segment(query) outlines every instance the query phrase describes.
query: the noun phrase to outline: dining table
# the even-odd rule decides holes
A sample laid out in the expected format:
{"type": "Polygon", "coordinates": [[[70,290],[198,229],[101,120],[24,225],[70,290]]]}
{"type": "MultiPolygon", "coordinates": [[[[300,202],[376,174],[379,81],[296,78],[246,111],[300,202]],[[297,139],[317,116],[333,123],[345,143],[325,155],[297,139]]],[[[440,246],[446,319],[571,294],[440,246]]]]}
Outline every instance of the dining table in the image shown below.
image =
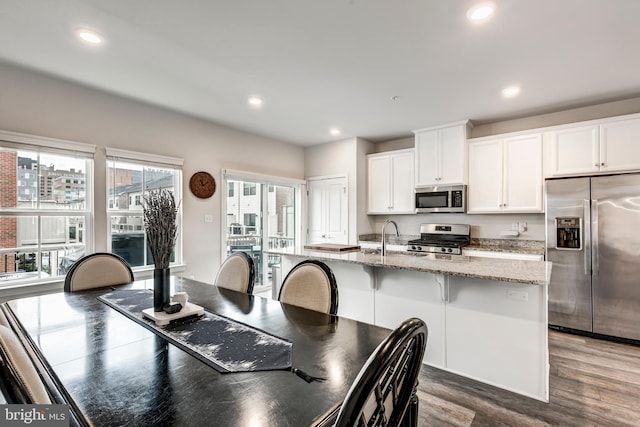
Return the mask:
{"type": "MultiPolygon", "coordinates": [[[[74,292],[60,292],[10,300],[3,306],[6,315],[34,359],[56,403],[68,405],[72,424],[99,426],[129,425],[134,426],[320,426],[331,425],[348,391],[369,357],[389,333],[388,329],[342,317],[316,312],[258,296],[238,292],[178,276],[171,276],[171,293],[186,292],[190,302],[202,306],[207,316],[218,316],[277,338],[290,346],[290,367],[233,372],[218,369],[164,334],[164,327],[155,326],[151,320],[134,319],[104,302],[109,295],[127,290],[153,292],[153,280],[139,280],[122,286],[74,292]]],[[[236,336],[232,330],[222,341],[233,341],[236,336]]],[[[204,322],[198,316],[182,322],[204,322]]],[[[224,342],[210,344],[226,346],[224,342]]]]}

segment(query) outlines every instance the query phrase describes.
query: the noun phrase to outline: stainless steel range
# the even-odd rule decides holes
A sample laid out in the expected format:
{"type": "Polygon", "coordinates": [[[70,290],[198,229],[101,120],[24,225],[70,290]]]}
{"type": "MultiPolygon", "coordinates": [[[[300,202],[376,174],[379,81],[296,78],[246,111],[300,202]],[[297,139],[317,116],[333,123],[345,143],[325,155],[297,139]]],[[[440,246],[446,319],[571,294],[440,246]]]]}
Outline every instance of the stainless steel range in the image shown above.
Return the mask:
{"type": "Polygon", "coordinates": [[[420,224],[420,239],[412,240],[408,242],[408,251],[418,252],[448,254],[453,255],[461,255],[463,247],[470,244],[470,226],[466,224],[420,224]]]}

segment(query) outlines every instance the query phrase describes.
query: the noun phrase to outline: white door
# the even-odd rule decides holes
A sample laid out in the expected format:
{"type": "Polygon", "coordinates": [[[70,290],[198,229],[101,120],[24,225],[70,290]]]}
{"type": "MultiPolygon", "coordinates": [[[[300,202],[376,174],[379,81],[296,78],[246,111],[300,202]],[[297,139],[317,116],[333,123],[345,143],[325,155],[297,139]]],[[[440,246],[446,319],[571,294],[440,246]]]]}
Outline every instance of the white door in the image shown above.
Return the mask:
{"type": "Polygon", "coordinates": [[[347,183],[345,178],[336,178],[328,180],[325,188],[326,200],[326,241],[330,243],[343,244],[348,243],[347,227],[348,221],[347,183]]]}
{"type": "Polygon", "coordinates": [[[308,243],[348,243],[348,212],[347,177],[335,177],[337,178],[317,179],[309,179],[308,184],[308,243]]]}

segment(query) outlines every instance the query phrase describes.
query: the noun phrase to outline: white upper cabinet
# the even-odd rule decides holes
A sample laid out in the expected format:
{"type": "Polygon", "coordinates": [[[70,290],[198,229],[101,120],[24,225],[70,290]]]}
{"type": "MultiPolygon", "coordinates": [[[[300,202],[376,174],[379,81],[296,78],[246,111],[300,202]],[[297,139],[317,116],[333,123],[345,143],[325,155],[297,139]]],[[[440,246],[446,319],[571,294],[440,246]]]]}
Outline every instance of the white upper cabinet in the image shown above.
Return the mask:
{"type": "Polygon", "coordinates": [[[467,154],[466,143],[468,122],[466,121],[442,127],[415,130],[415,186],[462,184],[467,184],[467,154]]]}
{"type": "Polygon", "coordinates": [[[408,149],[369,155],[367,156],[368,164],[368,214],[415,214],[414,199],[414,149],[408,149]]]}
{"type": "Polygon", "coordinates": [[[468,213],[503,213],[526,212],[543,212],[542,144],[541,133],[511,136],[505,135],[500,137],[469,142],[469,174],[468,197],[468,213]]]}
{"type": "Polygon", "coordinates": [[[640,119],[637,115],[624,119],[606,119],[588,122],[588,124],[578,125],[561,126],[545,133],[546,165],[546,177],[604,173],[634,170],[640,170],[640,119]]]}
{"type": "Polygon", "coordinates": [[[599,172],[599,134],[597,125],[576,127],[550,132],[544,137],[550,139],[549,150],[550,169],[547,175],[554,176],[580,174],[599,172]]]}
{"type": "Polygon", "coordinates": [[[612,121],[600,125],[600,171],[605,172],[635,170],[640,169],[640,118],[626,120],[612,121]]]}

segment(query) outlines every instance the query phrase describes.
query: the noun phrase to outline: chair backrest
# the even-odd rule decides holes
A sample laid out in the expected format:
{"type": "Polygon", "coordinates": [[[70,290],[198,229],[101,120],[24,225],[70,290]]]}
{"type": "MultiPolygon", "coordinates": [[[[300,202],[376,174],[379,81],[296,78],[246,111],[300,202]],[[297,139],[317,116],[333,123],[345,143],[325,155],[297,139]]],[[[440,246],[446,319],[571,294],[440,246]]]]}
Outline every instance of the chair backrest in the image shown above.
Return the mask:
{"type": "Polygon", "coordinates": [[[0,326],[0,371],[2,371],[2,378],[5,397],[9,403],[30,404],[48,404],[52,403],[43,381],[39,375],[31,359],[13,331],[5,326],[0,326]]]}
{"type": "Polygon", "coordinates": [[[252,257],[248,254],[244,252],[236,252],[228,257],[219,268],[215,282],[216,286],[250,294],[253,292],[255,271],[254,263],[252,257]]]}
{"type": "Polygon", "coordinates": [[[417,426],[417,400],[416,391],[419,374],[426,346],[428,331],[424,322],[416,318],[411,318],[405,321],[380,344],[364,365],[347,394],[336,420],[335,427],[360,426],[417,426]]]}
{"type": "Polygon", "coordinates": [[[64,289],[65,292],[73,292],[83,290],[123,284],[129,283],[134,280],[133,272],[125,260],[119,256],[111,253],[94,253],[81,258],[72,265],[65,278],[64,289]]]}
{"type": "Polygon", "coordinates": [[[278,298],[280,302],[297,306],[333,315],[337,314],[338,304],[338,292],[336,280],[334,274],[328,266],[322,262],[314,260],[305,260],[294,266],[285,278],[282,284],[278,298]]]}

